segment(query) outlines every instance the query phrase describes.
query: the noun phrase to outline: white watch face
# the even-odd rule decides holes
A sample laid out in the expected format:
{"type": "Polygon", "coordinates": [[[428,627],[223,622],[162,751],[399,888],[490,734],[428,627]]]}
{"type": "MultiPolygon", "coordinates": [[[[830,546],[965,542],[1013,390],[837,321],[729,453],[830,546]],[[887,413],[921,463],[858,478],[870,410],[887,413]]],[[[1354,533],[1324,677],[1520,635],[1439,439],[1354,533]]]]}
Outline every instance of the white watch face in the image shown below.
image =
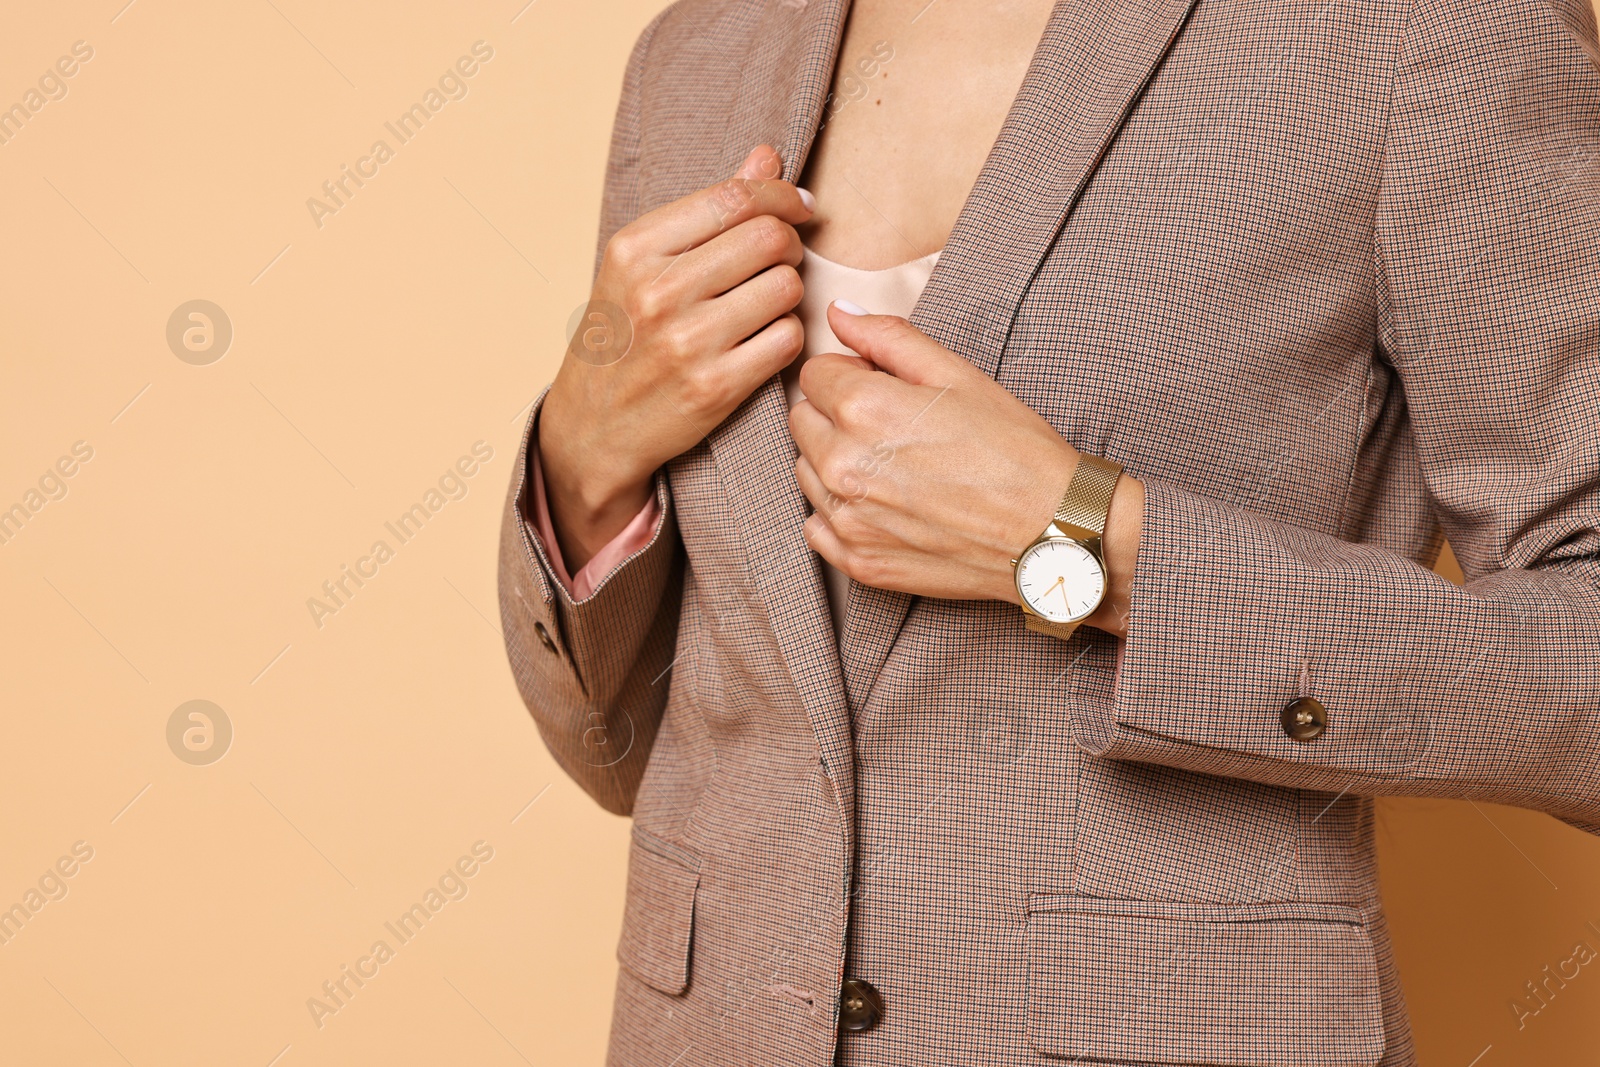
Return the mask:
{"type": "Polygon", "coordinates": [[[1020,594],[1031,610],[1048,621],[1062,623],[1076,622],[1092,614],[1101,602],[1105,589],[1105,575],[1099,560],[1086,548],[1076,541],[1051,539],[1035,544],[1019,559],[1016,571],[1016,583],[1020,594]]]}

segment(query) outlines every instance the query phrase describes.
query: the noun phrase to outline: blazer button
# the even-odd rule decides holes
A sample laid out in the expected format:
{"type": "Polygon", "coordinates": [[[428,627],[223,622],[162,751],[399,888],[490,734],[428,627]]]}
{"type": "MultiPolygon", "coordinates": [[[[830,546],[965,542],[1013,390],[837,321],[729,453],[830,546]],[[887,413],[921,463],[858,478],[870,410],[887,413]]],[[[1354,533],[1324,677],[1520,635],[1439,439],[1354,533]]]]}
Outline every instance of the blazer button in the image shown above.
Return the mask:
{"type": "Polygon", "coordinates": [[[534,630],[539,640],[546,650],[552,653],[557,653],[557,648],[555,643],[547,629],[542,622],[534,622],[534,630]]]}
{"type": "Polygon", "coordinates": [[[1286,706],[1281,715],[1282,728],[1288,737],[1299,742],[1308,742],[1321,736],[1326,730],[1328,718],[1326,707],[1314,697],[1305,696],[1297,699],[1286,706]]]}
{"type": "Polygon", "coordinates": [[[858,979],[847,979],[842,983],[840,998],[840,1026],[844,1031],[857,1032],[869,1030],[878,1023],[883,1013],[884,1006],[881,994],[868,982],[858,979]]]}

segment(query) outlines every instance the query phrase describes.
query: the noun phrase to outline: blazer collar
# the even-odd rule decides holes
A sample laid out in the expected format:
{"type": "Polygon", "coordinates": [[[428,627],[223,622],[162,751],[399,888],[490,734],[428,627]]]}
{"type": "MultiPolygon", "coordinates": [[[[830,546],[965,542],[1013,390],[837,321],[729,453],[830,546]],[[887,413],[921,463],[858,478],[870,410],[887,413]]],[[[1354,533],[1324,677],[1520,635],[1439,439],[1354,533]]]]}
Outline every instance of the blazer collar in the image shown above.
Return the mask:
{"type": "MultiPolygon", "coordinates": [[[[838,797],[847,849],[854,848],[854,764],[849,712],[835,634],[819,563],[804,541],[802,529],[809,507],[792,474],[797,453],[788,429],[788,406],[780,379],[774,375],[710,435],[709,443],[734,519],[746,546],[754,580],[778,645],[816,735],[823,764],[838,797]]],[[[820,121],[849,4],[847,0],[761,0],[743,61],[740,90],[729,113],[714,176],[730,176],[752,148],[765,142],[780,150],[785,180],[799,178],[820,121]]]]}
{"type": "MultiPolygon", "coordinates": [[[[1010,112],[910,321],[990,374],[996,373],[1020,302],[1085,185],[1162,59],[1170,50],[1197,0],[1114,0],[1110,4],[1057,3],[1010,112]]],[[[853,748],[849,710],[863,708],[915,598],[852,583],[845,633],[836,646],[819,567],[800,533],[808,508],[791,474],[796,453],[787,428],[787,404],[776,376],[757,390],[709,439],[775,635],[818,738],[821,754],[840,794],[847,829],[853,825],[853,748]]],[[[729,114],[717,174],[730,174],[755,144],[772,143],[781,152],[789,181],[801,175],[818,127],[842,37],[850,0],[765,0],[754,18],[737,100],[729,114]]]]}

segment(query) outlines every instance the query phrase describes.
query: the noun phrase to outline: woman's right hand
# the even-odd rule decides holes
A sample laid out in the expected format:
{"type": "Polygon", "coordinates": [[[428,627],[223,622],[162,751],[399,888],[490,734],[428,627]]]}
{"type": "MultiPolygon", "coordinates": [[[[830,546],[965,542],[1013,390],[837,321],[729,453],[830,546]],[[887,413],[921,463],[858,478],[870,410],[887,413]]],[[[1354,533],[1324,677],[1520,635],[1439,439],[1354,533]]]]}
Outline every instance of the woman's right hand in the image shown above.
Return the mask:
{"type": "Polygon", "coordinates": [[[569,573],[575,573],[646,505],[657,469],[701,440],[767,379],[790,363],[801,351],[804,330],[793,311],[804,293],[798,271],[803,249],[795,226],[811,218],[810,196],[782,179],[778,152],[761,145],[748,156],[735,177],[652,211],[619,230],[608,242],[587,309],[541,410],[538,445],[550,514],[569,573]]]}

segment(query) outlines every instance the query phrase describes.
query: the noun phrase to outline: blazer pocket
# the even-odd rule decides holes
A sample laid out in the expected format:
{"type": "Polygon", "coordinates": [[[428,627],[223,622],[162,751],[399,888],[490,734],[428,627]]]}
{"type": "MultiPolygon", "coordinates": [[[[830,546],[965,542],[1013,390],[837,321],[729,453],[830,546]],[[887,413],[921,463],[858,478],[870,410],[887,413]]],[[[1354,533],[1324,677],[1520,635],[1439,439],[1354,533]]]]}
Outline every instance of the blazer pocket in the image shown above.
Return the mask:
{"type": "Polygon", "coordinates": [[[626,901],[618,957],[620,964],[646,984],[663,993],[679,995],[687,990],[696,892],[699,880],[698,864],[687,852],[635,826],[630,854],[626,901]]]}
{"type": "Polygon", "coordinates": [[[1238,905],[1169,903],[1037,895],[1029,900],[1026,939],[1028,975],[1027,1040],[1046,1056],[1152,1064],[1237,1065],[1241,1067],[1373,1067],[1384,1050],[1384,1021],[1372,942],[1358,910],[1331,904],[1283,903],[1238,905]]]}

